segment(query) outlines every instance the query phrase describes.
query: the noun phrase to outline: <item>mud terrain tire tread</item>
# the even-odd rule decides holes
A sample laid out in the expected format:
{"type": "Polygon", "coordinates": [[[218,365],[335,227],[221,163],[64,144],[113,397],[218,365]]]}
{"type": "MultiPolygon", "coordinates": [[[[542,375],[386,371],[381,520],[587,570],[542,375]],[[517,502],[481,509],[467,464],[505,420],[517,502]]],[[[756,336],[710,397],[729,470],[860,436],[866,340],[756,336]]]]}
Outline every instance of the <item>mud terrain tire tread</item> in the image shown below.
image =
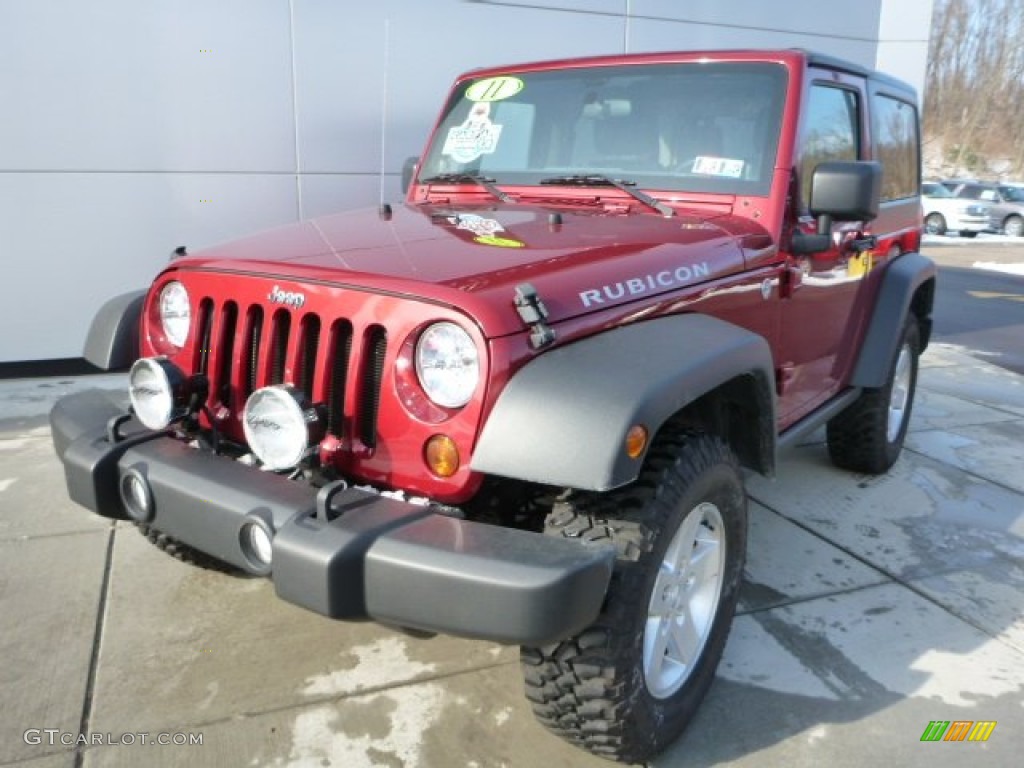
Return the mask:
{"type": "MultiPolygon", "coordinates": [[[[540,648],[521,648],[521,665],[526,695],[539,722],[570,743],[602,757],[628,763],[644,761],[675,739],[692,717],[712,681],[734,614],[746,541],[746,499],[737,460],[723,440],[696,432],[676,429],[660,437],[652,447],[637,482],[607,493],[576,494],[569,503],[557,504],[546,521],[545,534],[615,544],[619,554],[602,612],[592,625],[570,639],[540,648]],[[681,501],[687,502],[689,485],[710,472],[725,482],[733,519],[742,521],[741,530],[729,530],[728,553],[718,614],[697,665],[682,689],[665,700],[668,715],[662,723],[643,706],[635,705],[638,699],[655,701],[646,690],[642,663],[643,623],[636,607],[646,619],[650,588],[667,542],[657,547],[658,535],[675,517],[681,501]]],[[[670,539],[674,528],[665,532],[670,539]]]]}
{"type": "Polygon", "coordinates": [[[890,363],[886,384],[880,388],[866,389],[857,400],[828,423],[826,432],[828,449],[832,462],[839,468],[871,474],[883,474],[895,463],[902,449],[910,418],[916,388],[920,336],[916,317],[912,314],[906,319],[895,355],[890,363]],[[910,344],[911,366],[910,391],[901,427],[895,439],[890,441],[887,434],[888,411],[896,364],[900,351],[906,344],[910,344]]]}
{"type": "Polygon", "coordinates": [[[154,546],[174,558],[191,565],[205,569],[233,575],[241,575],[242,571],[233,566],[196,549],[167,534],[160,532],[148,524],[135,522],[135,524],[141,534],[154,546]]]}

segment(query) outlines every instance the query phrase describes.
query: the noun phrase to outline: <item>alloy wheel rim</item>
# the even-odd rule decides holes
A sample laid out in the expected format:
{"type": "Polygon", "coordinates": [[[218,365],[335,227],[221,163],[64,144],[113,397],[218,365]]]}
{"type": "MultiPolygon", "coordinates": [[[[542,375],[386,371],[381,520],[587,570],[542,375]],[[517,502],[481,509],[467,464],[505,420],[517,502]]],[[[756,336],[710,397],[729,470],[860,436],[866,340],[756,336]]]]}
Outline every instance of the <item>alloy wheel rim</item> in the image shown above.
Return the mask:
{"type": "Polygon", "coordinates": [[[904,345],[900,351],[896,364],[890,396],[887,425],[887,438],[890,443],[896,440],[903,425],[909,400],[912,368],[911,361],[911,353],[908,345],[904,345]]]}
{"type": "Polygon", "coordinates": [[[650,598],[643,640],[643,668],[647,688],[655,698],[663,699],[677,692],[691,675],[710,634],[721,596],[726,550],[724,527],[721,513],[715,503],[703,502],[690,511],[676,531],[666,551],[658,572],[650,598]]]}

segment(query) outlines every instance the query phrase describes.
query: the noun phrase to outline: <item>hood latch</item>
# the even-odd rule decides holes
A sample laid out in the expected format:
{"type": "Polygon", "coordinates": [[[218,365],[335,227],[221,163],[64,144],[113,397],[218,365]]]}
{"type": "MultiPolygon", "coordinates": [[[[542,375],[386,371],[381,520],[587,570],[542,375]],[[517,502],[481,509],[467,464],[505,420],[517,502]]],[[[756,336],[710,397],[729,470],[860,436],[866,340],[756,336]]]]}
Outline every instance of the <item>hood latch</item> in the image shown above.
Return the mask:
{"type": "Polygon", "coordinates": [[[530,342],[532,348],[539,349],[553,342],[556,337],[555,330],[545,323],[549,315],[548,311],[533,285],[529,283],[523,283],[516,286],[514,302],[517,310],[521,318],[531,331],[530,342]]]}

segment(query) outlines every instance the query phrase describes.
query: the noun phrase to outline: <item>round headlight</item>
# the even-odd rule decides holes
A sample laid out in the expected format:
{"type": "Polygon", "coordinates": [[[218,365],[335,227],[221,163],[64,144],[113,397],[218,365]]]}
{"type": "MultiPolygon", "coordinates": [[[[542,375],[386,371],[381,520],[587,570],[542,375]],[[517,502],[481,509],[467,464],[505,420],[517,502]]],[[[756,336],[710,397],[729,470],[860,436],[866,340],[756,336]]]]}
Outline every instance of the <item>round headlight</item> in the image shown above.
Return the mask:
{"type": "Polygon", "coordinates": [[[477,387],[480,375],[478,351],[472,339],[466,331],[452,322],[442,322],[430,326],[421,335],[416,345],[415,366],[420,383],[429,398],[436,404],[451,408],[461,407],[469,401],[477,387]]]}
{"type": "Polygon", "coordinates": [[[306,416],[301,403],[301,394],[290,387],[279,385],[256,390],[248,399],[243,410],[243,428],[249,447],[267,469],[277,470],[295,467],[303,458],[310,443],[306,416]]]}
{"type": "Polygon", "coordinates": [[[184,347],[189,331],[191,315],[188,292],[180,282],[171,281],[160,292],[158,299],[159,312],[163,331],[168,341],[178,348],[184,347]]]}
{"type": "Polygon", "coordinates": [[[136,416],[143,425],[152,430],[162,430],[183,413],[184,377],[170,362],[162,358],[143,358],[136,361],[132,366],[129,373],[129,397],[136,416]]]}

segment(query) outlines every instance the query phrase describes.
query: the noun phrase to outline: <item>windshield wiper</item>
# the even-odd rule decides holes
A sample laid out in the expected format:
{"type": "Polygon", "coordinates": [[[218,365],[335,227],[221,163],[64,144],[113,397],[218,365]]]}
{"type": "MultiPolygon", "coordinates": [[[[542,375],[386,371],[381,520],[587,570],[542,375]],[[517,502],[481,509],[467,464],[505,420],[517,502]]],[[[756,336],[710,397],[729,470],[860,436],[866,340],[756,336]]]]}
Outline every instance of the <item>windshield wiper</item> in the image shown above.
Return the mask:
{"type": "Polygon", "coordinates": [[[676,214],[671,207],[659,201],[640,190],[634,189],[636,182],[628,180],[617,180],[601,174],[580,174],[576,175],[559,176],[542,179],[539,183],[543,185],[557,185],[590,187],[601,186],[611,186],[626,193],[638,201],[654,209],[666,217],[671,217],[676,214]]]}
{"type": "Polygon", "coordinates": [[[474,183],[483,188],[495,197],[505,203],[516,203],[515,199],[494,184],[495,180],[475,173],[463,172],[465,173],[445,173],[418,180],[423,184],[435,184],[450,183],[454,184],[469,183],[474,183]]]}

